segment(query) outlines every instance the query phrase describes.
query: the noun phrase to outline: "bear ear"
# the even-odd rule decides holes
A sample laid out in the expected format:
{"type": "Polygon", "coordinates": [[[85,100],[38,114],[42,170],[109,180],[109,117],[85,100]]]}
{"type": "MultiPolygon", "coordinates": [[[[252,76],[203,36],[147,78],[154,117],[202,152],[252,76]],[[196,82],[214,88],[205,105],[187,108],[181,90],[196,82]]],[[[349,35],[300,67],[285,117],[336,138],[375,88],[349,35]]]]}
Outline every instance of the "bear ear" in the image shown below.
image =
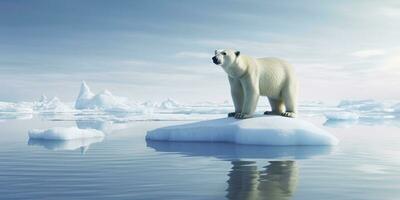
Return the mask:
{"type": "Polygon", "coordinates": [[[240,55],[240,51],[236,51],[235,54],[237,57],[240,55]]]}

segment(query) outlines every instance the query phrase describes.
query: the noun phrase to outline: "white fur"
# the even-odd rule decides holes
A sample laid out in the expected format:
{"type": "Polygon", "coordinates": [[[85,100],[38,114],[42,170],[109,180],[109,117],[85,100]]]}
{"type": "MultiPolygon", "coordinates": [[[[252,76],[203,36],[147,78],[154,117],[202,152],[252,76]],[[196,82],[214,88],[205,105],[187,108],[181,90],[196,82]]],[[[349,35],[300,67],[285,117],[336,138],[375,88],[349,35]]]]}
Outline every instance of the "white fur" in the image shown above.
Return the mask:
{"type": "Polygon", "coordinates": [[[258,102],[259,96],[267,96],[269,100],[272,110],[272,112],[265,112],[269,114],[278,114],[289,117],[295,117],[297,110],[297,92],[298,84],[292,68],[289,64],[284,61],[277,58],[252,58],[252,57],[240,54],[240,52],[232,50],[216,50],[215,53],[218,63],[228,75],[230,85],[231,89],[231,93],[235,108],[235,118],[245,118],[253,115],[258,102]]]}

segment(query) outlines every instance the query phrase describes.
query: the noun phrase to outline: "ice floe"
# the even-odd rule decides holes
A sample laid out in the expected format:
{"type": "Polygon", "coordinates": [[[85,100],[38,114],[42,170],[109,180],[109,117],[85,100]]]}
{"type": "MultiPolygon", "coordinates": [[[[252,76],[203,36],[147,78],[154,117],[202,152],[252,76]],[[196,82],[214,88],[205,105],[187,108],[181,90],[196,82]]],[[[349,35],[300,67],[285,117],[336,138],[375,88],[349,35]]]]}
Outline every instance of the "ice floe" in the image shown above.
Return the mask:
{"type": "Polygon", "coordinates": [[[325,117],[329,120],[355,120],[359,119],[359,115],[357,113],[351,112],[341,111],[337,111],[339,112],[329,112],[325,113],[325,117]]]}
{"type": "Polygon", "coordinates": [[[381,102],[380,102],[373,100],[343,100],[339,103],[338,107],[346,110],[356,111],[354,110],[363,111],[384,111],[385,109],[385,105],[381,102]]]}
{"type": "Polygon", "coordinates": [[[243,120],[238,120],[231,118],[226,118],[203,121],[192,123],[161,128],[149,131],[146,136],[146,140],[169,141],[196,142],[226,142],[239,144],[262,145],[337,145],[338,139],[326,131],[317,127],[310,123],[300,119],[286,118],[278,116],[261,116],[243,120]]]}
{"type": "Polygon", "coordinates": [[[80,129],[76,127],[67,127],[69,128],[61,127],[54,127],[56,128],[46,129],[45,130],[39,129],[35,129],[29,130],[28,134],[30,139],[35,139],[56,140],[72,140],[76,139],[89,138],[104,137],[104,133],[101,131],[94,129],[80,129]]]}

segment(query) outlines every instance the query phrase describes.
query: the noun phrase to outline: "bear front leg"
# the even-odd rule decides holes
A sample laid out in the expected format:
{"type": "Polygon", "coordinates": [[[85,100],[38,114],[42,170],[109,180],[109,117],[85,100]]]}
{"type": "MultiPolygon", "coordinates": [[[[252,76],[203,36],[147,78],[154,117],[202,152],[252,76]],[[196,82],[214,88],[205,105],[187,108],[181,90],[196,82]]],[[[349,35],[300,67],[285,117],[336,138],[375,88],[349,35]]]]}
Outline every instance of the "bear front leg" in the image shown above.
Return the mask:
{"type": "Polygon", "coordinates": [[[243,101],[244,97],[243,90],[242,86],[239,80],[240,79],[234,79],[230,77],[229,76],[229,81],[231,90],[231,94],[235,109],[235,112],[232,112],[228,113],[228,117],[235,117],[236,114],[242,112],[243,101]]]}
{"type": "Polygon", "coordinates": [[[237,113],[235,116],[236,119],[244,119],[252,117],[256,109],[257,103],[259,98],[259,94],[256,88],[258,88],[258,84],[253,84],[250,79],[243,79],[242,84],[243,85],[244,99],[242,111],[241,113],[237,113]]]}

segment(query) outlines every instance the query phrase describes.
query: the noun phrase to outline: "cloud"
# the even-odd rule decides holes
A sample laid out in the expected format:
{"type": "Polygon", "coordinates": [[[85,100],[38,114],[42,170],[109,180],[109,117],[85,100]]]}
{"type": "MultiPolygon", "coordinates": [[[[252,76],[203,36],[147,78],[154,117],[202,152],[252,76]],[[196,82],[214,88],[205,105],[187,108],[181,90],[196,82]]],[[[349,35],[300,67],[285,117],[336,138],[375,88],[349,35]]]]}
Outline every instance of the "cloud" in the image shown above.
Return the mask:
{"type": "Polygon", "coordinates": [[[400,17],[400,7],[390,6],[391,7],[388,6],[384,7],[383,7],[379,9],[379,12],[383,15],[389,17],[396,18],[400,17]]]}
{"type": "Polygon", "coordinates": [[[209,58],[213,55],[212,54],[203,52],[197,52],[181,51],[183,52],[179,52],[175,54],[175,57],[180,58],[199,58],[197,59],[209,58]]]}
{"type": "Polygon", "coordinates": [[[386,53],[386,51],[381,49],[369,49],[365,50],[362,50],[356,51],[350,54],[353,56],[361,58],[367,58],[377,56],[385,55],[386,53]]]}

